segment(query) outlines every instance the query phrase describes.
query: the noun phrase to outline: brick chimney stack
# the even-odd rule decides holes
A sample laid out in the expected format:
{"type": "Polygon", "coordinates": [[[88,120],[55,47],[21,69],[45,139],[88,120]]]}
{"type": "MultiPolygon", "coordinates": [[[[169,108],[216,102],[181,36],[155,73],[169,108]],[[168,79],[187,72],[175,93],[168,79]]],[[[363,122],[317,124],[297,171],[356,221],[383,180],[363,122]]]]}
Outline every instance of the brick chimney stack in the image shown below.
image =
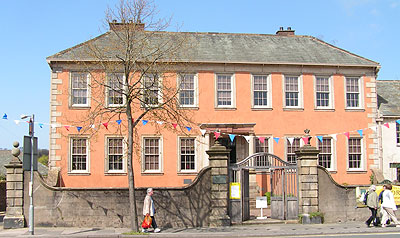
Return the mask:
{"type": "Polygon", "coordinates": [[[136,23],[131,20],[128,21],[130,22],[117,22],[117,20],[113,20],[112,22],[109,22],[109,26],[110,30],[119,31],[126,30],[128,26],[129,28],[129,30],[136,31],[144,31],[145,24],[140,21],[136,23]]]}
{"type": "Polygon", "coordinates": [[[294,33],[295,31],[290,28],[292,27],[287,27],[287,31],[286,29],[285,31],[283,27],[279,27],[281,28],[276,32],[276,35],[283,36],[293,36],[296,34],[294,33]]]}

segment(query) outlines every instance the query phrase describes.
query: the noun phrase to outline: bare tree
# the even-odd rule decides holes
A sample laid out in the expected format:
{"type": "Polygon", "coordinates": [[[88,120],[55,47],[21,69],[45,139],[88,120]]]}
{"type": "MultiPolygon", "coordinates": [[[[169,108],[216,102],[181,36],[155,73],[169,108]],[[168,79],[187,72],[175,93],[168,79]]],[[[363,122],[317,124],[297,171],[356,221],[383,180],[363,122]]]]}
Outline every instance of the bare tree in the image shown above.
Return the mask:
{"type": "MultiPolygon", "coordinates": [[[[83,51],[75,55],[76,62],[85,66],[91,77],[91,96],[92,102],[91,109],[84,118],[93,125],[95,121],[104,120],[126,119],[127,125],[120,124],[120,132],[128,135],[127,148],[127,165],[129,189],[129,199],[131,219],[131,229],[139,230],[135,192],[135,178],[133,166],[133,156],[135,151],[139,156],[141,148],[139,140],[135,140],[138,134],[137,124],[145,119],[160,122],[174,122],[178,124],[192,125],[190,111],[179,108],[178,96],[179,92],[179,84],[176,79],[177,72],[183,72],[188,58],[185,53],[191,45],[185,33],[163,32],[169,25],[170,19],[155,19],[157,13],[154,3],[144,0],[136,0],[128,1],[123,0],[113,9],[109,8],[106,13],[106,22],[111,29],[104,35],[89,41],[83,51]]],[[[170,123],[154,123],[157,130],[174,129],[170,123]]],[[[179,82],[185,82],[184,76],[182,74],[179,82]]]]}

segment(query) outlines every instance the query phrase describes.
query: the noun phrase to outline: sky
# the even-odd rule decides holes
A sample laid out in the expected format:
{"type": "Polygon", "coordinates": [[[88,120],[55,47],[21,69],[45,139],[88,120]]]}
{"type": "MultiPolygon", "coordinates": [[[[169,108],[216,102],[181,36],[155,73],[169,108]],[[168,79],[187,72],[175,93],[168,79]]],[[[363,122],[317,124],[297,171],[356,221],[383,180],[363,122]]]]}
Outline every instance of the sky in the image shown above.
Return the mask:
{"type": "MultiPolygon", "coordinates": [[[[286,0],[200,0],[154,0],[158,10],[158,17],[172,17],[171,25],[167,31],[208,32],[274,34],[281,27],[294,29],[296,35],[310,35],[341,48],[382,64],[377,80],[400,80],[400,49],[399,38],[400,0],[331,0],[327,1],[313,0],[292,1],[286,0]]],[[[24,0],[0,0],[0,20],[1,24],[0,45],[0,148],[12,148],[13,141],[18,141],[22,144],[23,136],[28,134],[28,123],[20,119],[21,114],[35,115],[35,135],[39,137],[39,148],[49,149],[49,130],[50,92],[50,69],[46,61],[47,57],[97,36],[106,31],[103,23],[106,7],[113,8],[120,0],[42,0],[38,1],[24,0]],[[2,119],[6,113],[8,119],[2,119]],[[18,125],[14,120],[19,120],[18,125]]]]}

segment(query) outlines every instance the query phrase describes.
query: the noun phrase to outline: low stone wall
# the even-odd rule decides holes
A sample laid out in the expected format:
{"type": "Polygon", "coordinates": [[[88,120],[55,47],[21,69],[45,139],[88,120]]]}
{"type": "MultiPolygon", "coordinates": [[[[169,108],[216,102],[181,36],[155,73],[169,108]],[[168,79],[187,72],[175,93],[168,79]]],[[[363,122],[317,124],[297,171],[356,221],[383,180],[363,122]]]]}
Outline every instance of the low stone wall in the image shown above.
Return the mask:
{"type": "Polygon", "coordinates": [[[324,213],[324,222],[331,223],[343,222],[352,221],[366,221],[371,214],[368,208],[357,208],[356,203],[356,186],[343,186],[336,183],[325,168],[318,166],[319,198],[319,211],[324,213]]]}
{"type": "Polygon", "coordinates": [[[6,181],[0,181],[0,212],[2,212],[6,211],[6,205],[7,207],[6,200],[6,181]]]}
{"type": "MultiPolygon", "coordinates": [[[[35,173],[34,186],[34,216],[36,226],[93,227],[130,227],[129,203],[128,188],[104,188],[92,189],[49,187],[37,173],[35,173]]],[[[153,199],[155,203],[157,224],[162,228],[179,227],[197,227],[208,226],[211,209],[211,172],[209,167],[202,170],[192,184],[181,188],[154,188],[154,192],[153,199]]],[[[137,210],[139,221],[143,221],[142,211],[143,201],[146,194],[146,188],[136,188],[137,210]]],[[[24,212],[27,225],[28,224],[29,204],[29,199],[28,188],[24,192],[24,212]]],[[[28,187],[30,176],[29,172],[25,172],[24,177],[25,187],[28,187]]]]}

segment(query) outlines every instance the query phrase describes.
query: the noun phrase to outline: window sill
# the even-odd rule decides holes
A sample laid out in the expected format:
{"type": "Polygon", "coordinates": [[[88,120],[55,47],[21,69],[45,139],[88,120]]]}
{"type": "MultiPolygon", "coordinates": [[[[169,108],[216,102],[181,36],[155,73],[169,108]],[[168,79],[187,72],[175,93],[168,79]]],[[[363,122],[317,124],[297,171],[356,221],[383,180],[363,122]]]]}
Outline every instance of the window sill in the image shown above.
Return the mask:
{"type": "Polygon", "coordinates": [[[365,112],[365,109],[360,108],[356,109],[358,108],[353,109],[347,108],[344,110],[347,112],[365,112]]]}
{"type": "Polygon", "coordinates": [[[68,175],[75,176],[89,176],[92,174],[89,172],[68,172],[68,175]]]}
{"type": "Polygon", "coordinates": [[[335,112],[335,109],[327,108],[316,108],[313,110],[317,111],[328,112],[335,112]]]}
{"type": "Polygon", "coordinates": [[[161,176],[165,174],[162,172],[141,172],[141,175],[146,176],[161,176]]]}
{"type": "Polygon", "coordinates": [[[283,111],[304,111],[304,108],[283,108],[283,111]]]}
{"type": "Polygon", "coordinates": [[[352,174],[364,174],[368,172],[364,170],[363,170],[347,170],[347,173],[352,174]]]}
{"type": "Polygon", "coordinates": [[[179,109],[186,110],[199,110],[199,107],[197,106],[179,106],[179,109]]]}
{"type": "Polygon", "coordinates": [[[337,171],[335,170],[331,170],[327,169],[328,172],[332,174],[337,174],[337,171]]]}
{"type": "Polygon", "coordinates": [[[87,110],[91,108],[90,106],[69,106],[69,109],[72,110],[87,110]]]}
{"type": "Polygon", "coordinates": [[[227,108],[229,107],[224,108],[220,107],[215,108],[216,111],[234,111],[238,109],[235,107],[227,108]]]}
{"type": "Polygon", "coordinates": [[[128,174],[125,172],[105,172],[105,176],[125,176],[128,174]]]}
{"type": "Polygon", "coordinates": [[[188,172],[180,171],[176,174],[179,176],[186,176],[187,175],[191,176],[195,176],[199,173],[198,172],[192,171],[188,172]]]}
{"type": "Polygon", "coordinates": [[[271,111],[274,109],[269,107],[262,108],[264,107],[252,107],[251,110],[254,111],[271,111]]]}

